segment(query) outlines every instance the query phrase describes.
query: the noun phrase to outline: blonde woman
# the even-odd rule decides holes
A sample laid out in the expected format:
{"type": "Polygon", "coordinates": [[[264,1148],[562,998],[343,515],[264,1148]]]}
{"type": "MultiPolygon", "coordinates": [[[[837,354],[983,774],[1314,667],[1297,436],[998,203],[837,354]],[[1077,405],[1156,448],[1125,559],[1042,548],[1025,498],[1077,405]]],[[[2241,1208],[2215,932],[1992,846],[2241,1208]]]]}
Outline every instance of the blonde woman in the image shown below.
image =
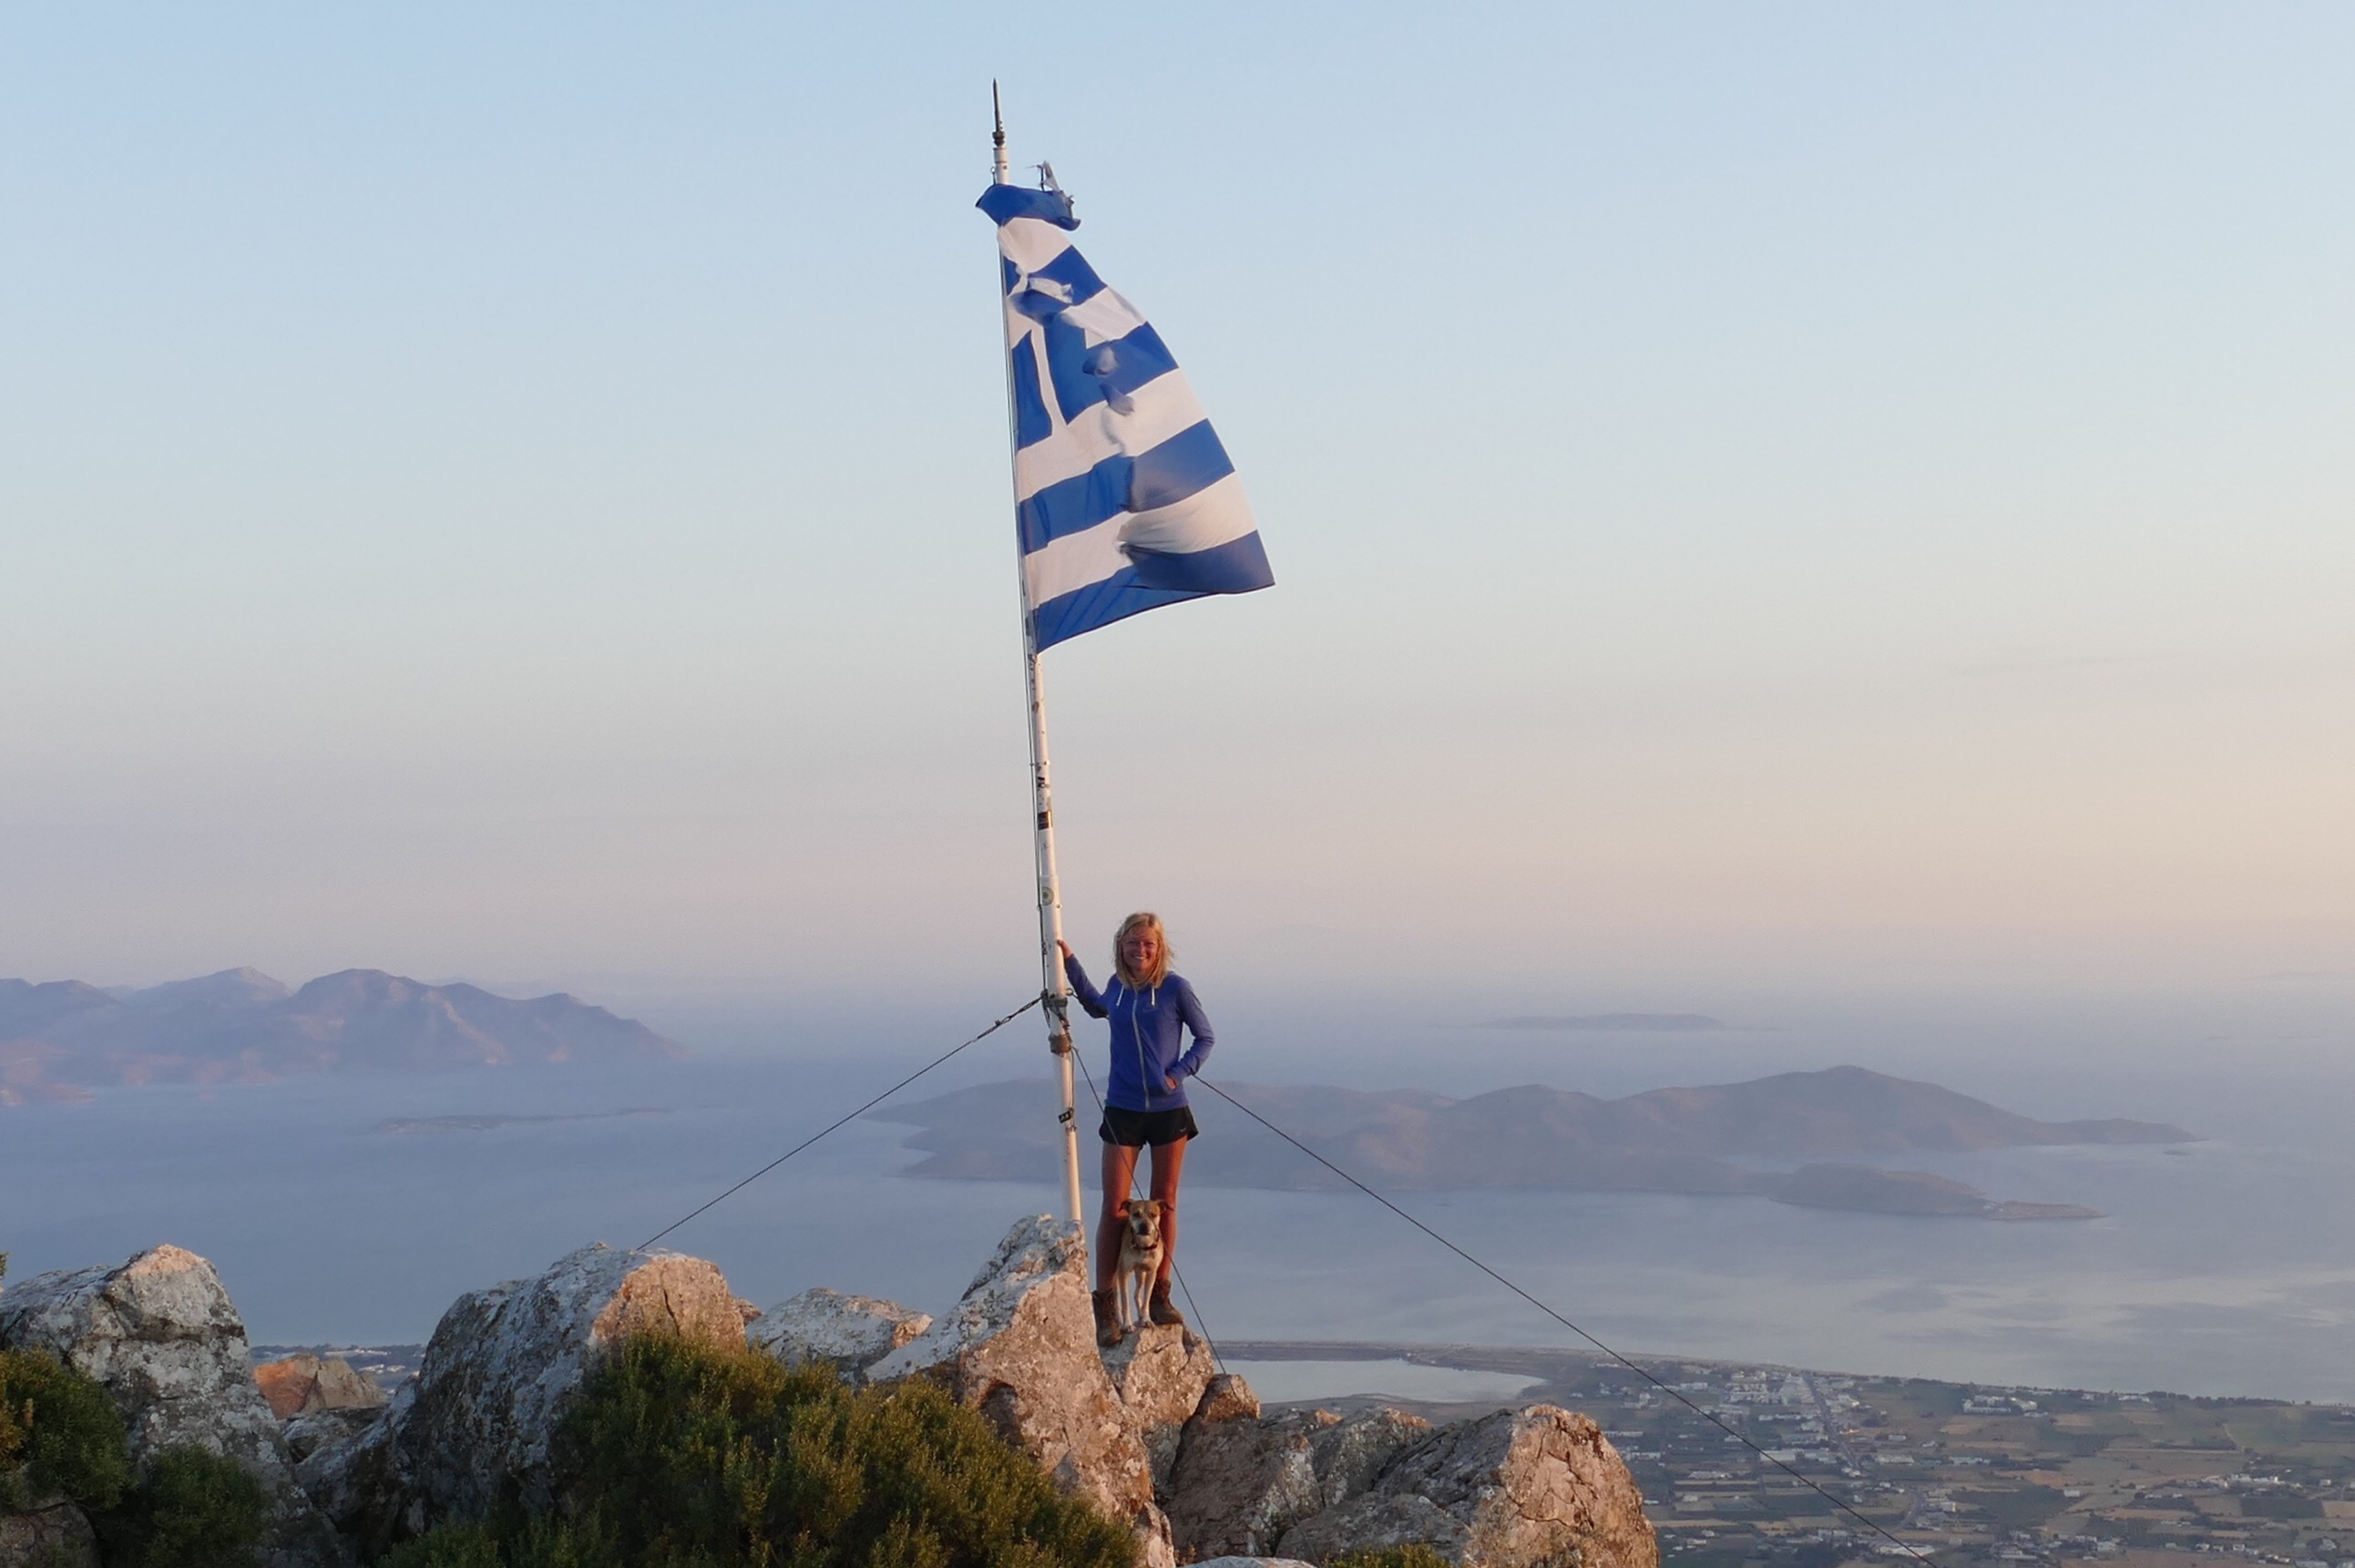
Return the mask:
{"type": "Polygon", "coordinates": [[[1172,955],[1161,921],[1152,912],[1139,912],[1123,921],[1114,939],[1114,977],[1105,992],[1094,987],[1068,944],[1060,944],[1071,990],[1088,1015],[1111,1021],[1110,1069],[1099,1136],[1103,1143],[1103,1208],[1095,1240],[1094,1316],[1101,1343],[1117,1343],[1119,1333],[1113,1285],[1131,1185],[1140,1149],[1151,1147],[1150,1196],[1161,1204],[1163,1253],[1149,1299],[1149,1317],[1156,1325],[1183,1325],[1183,1317],[1168,1299],[1176,1243],[1178,1187],[1188,1140],[1199,1135],[1182,1082],[1198,1073],[1214,1044],[1213,1032],[1190,985],[1169,969],[1172,955]],[[1192,1036],[1191,1049],[1180,1050],[1185,1032],[1192,1036]]]}

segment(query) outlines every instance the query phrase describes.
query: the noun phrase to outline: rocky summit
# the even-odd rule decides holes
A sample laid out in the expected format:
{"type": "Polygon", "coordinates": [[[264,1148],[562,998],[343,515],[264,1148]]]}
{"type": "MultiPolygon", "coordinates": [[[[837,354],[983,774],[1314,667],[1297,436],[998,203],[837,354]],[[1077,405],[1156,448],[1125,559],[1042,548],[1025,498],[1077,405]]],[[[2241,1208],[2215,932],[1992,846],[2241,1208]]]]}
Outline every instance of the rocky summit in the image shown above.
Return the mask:
{"type": "MultiPolygon", "coordinates": [[[[243,1325],[208,1263],[178,1248],[158,1247],[119,1266],[44,1275],[0,1295],[0,1348],[48,1349],[89,1373],[112,1393],[131,1428],[135,1454],[190,1440],[235,1457],[263,1480],[273,1504],[268,1568],[347,1568],[442,1523],[479,1521],[510,1500],[538,1507],[550,1496],[549,1447],[563,1410],[601,1360],[633,1335],[659,1334],[726,1349],[751,1345],[789,1361],[825,1361],[855,1383],[925,1378],[978,1413],[1063,1489],[1127,1524],[1144,1568],[1294,1559],[1316,1563],[1361,1549],[1424,1544],[1464,1568],[1658,1568],[1658,1551],[1636,1486],[1610,1441],[1585,1417],[1542,1403],[1437,1426],[1395,1410],[1266,1412],[1242,1378],[1220,1373],[1208,1343],[1183,1327],[1146,1328],[1109,1352],[1096,1347],[1079,1231],[1042,1215],[1018,1221],[939,1320],[879,1298],[813,1289],[762,1313],[733,1296],[716,1265],[682,1254],[584,1246],[533,1276],[467,1293],[442,1316],[414,1379],[379,1405],[343,1363],[302,1355],[250,1370],[243,1325]]],[[[75,1540],[73,1520],[0,1516],[0,1540],[75,1540]]]]}

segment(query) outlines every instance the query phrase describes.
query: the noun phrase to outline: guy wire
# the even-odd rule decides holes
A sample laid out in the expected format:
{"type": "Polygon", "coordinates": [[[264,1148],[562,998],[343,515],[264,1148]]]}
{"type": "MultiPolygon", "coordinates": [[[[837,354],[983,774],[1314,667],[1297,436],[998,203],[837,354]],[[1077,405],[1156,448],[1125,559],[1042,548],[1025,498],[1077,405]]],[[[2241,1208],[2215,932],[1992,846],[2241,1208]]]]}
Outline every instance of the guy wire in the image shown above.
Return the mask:
{"type": "Polygon", "coordinates": [[[975,1036],[946,1051],[844,1115],[686,1215],[659,1231],[634,1249],[643,1252],[673,1232],[730,1197],[968,1048],[985,1039],[1044,1000],[1043,994],[1035,996],[1012,1011],[1001,1017],[975,1036]]]}
{"type": "Polygon", "coordinates": [[[1834,1507],[1894,1545],[1910,1558],[1927,1557],[1929,1550],[1899,1540],[1891,1531],[1785,1461],[1776,1459],[1756,1442],[1686,1396],[1683,1392],[1622,1354],[1448,1238],[1208,1080],[1198,1076],[1196,1080],[1260,1125],[1533,1307],[1726,1434],[1730,1437],[1830,1502],[1834,1507]]]}

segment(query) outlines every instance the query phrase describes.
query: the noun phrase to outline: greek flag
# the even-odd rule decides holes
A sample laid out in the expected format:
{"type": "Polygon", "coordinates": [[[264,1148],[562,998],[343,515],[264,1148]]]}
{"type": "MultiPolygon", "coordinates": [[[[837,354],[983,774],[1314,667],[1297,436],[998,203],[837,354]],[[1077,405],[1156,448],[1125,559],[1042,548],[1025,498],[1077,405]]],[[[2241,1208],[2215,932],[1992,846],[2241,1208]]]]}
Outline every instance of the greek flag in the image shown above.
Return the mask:
{"type": "Polygon", "coordinates": [[[1272,571],[1231,463],[1166,346],[1135,306],[1104,284],[1069,240],[1078,223],[1064,193],[997,184],[976,205],[998,225],[1010,365],[1018,517],[1027,598],[1039,650],[1147,609],[1209,594],[1245,592],[1272,585],[1272,571]]]}

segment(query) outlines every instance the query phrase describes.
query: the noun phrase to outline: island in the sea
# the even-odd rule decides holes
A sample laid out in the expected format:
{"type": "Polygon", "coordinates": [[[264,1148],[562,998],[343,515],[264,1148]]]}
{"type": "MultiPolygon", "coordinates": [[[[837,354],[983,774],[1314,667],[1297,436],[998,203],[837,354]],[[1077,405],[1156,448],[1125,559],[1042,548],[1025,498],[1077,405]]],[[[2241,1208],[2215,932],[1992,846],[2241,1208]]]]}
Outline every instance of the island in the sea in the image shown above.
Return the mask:
{"type": "Polygon", "coordinates": [[[643,1024],[560,993],[523,999],[506,997],[468,984],[430,985],[375,969],[347,969],[294,988],[245,967],[142,989],[104,989],[79,981],[0,980],[0,1105],[90,1099],[93,1087],[138,1084],[255,1083],[307,1073],[635,1061],[679,1057],[684,1049],[643,1024]]]}
{"type": "MultiPolygon", "coordinates": [[[[1955,1179],[1880,1163],[1908,1152],[2068,1145],[2182,1144],[2196,1136],[2175,1126],[2121,1119],[2043,1122],[1934,1084],[1845,1066],[1727,1084],[1659,1089],[1613,1100],[1534,1084],[1459,1100],[1423,1090],[1359,1091],[1326,1086],[1223,1085],[1229,1093],[1327,1158],[1380,1189],[1539,1188],[1754,1196],[1803,1206],[1895,1214],[2021,1221],[2100,1218],[2099,1211],[2075,1204],[1998,1200],[1955,1179]]],[[[1060,1151],[1053,1123],[1034,1114],[1050,1092],[1042,1079],[988,1083],[872,1114],[874,1119],[918,1127],[908,1145],[926,1154],[910,1174],[943,1179],[1051,1179],[1060,1151]]],[[[1336,1188],[1339,1179],[1208,1093],[1190,1096],[1207,1136],[1188,1153],[1188,1179],[1214,1186],[1284,1189],[1336,1188]]]]}

